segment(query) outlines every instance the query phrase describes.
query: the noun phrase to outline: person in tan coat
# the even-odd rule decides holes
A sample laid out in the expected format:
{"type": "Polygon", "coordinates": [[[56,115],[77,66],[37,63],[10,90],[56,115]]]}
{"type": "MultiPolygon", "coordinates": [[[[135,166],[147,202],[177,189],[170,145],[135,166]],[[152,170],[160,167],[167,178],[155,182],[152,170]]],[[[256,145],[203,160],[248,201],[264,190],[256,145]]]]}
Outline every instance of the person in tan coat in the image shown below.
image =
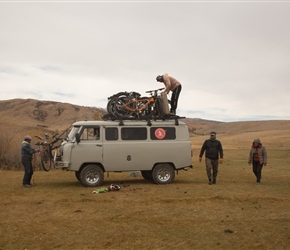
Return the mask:
{"type": "Polygon", "coordinates": [[[179,96],[181,91],[181,84],[179,81],[165,73],[164,75],[158,75],[156,78],[157,81],[160,82],[164,83],[165,87],[165,90],[162,92],[168,94],[171,90],[172,94],[170,103],[171,105],[170,113],[175,116],[178,103],[179,96]]]}
{"type": "Polygon", "coordinates": [[[249,154],[248,164],[251,165],[251,163],[253,168],[253,172],[255,175],[257,184],[260,184],[261,179],[262,175],[262,168],[267,165],[267,152],[265,147],[263,146],[262,145],[261,140],[258,138],[254,140],[252,144],[252,147],[249,154]]]}

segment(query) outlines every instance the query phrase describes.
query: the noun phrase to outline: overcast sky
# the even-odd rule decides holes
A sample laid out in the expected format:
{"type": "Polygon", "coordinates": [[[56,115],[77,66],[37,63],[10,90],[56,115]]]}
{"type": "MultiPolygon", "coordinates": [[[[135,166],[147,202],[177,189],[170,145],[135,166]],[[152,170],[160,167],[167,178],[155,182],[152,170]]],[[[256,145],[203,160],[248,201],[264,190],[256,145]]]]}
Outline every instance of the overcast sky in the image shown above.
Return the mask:
{"type": "Polygon", "coordinates": [[[177,114],[191,118],[198,118],[221,121],[278,120],[290,119],[290,1],[22,1],[0,1],[0,100],[19,98],[28,98],[64,102],[85,106],[106,108],[107,97],[120,91],[138,91],[145,97],[145,91],[162,87],[162,83],[156,82],[155,78],[159,74],[167,73],[180,81],[182,85],[177,114]]]}

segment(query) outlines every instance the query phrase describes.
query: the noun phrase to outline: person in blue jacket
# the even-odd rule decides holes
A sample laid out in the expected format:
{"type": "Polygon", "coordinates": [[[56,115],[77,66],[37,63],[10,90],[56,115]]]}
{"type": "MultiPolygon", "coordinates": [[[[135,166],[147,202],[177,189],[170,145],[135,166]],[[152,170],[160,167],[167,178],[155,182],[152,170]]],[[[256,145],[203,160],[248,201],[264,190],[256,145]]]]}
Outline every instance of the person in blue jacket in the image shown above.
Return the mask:
{"type": "Polygon", "coordinates": [[[33,169],[32,165],[33,153],[34,155],[37,151],[38,152],[40,151],[32,148],[31,148],[30,144],[32,139],[29,135],[26,135],[22,143],[21,152],[21,157],[22,163],[24,167],[24,172],[23,183],[23,187],[28,188],[29,188],[33,185],[31,185],[31,180],[33,173],[33,169]]]}

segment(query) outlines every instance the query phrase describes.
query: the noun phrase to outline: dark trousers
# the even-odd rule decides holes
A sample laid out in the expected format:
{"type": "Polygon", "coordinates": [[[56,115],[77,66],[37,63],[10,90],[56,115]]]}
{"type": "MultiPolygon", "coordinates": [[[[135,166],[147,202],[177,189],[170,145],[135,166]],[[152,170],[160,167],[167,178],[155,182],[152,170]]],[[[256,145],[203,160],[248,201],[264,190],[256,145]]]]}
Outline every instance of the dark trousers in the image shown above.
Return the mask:
{"type": "Polygon", "coordinates": [[[172,93],[171,100],[171,107],[170,112],[171,112],[175,113],[177,108],[178,103],[178,99],[182,88],[180,84],[179,86],[174,89],[172,93]]]}
{"type": "Polygon", "coordinates": [[[259,181],[260,183],[261,178],[262,168],[263,168],[263,164],[258,163],[260,162],[255,162],[254,160],[253,165],[253,172],[255,175],[258,183],[259,181]]]}
{"type": "Polygon", "coordinates": [[[31,159],[22,159],[22,163],[24,167],[24,171],[23,184],[24,185],[30,184],[33,173],[33,169],[31,159]]]}
{"type": "Polygon", "coordinates": [[[218,167],[219,163],[218,159],[212,159],[206,158],[206,162],[205,160],[206,165],[206,169],[207,175],[209,180],[216,180],[216,179],[218,172],[218,167]]]}

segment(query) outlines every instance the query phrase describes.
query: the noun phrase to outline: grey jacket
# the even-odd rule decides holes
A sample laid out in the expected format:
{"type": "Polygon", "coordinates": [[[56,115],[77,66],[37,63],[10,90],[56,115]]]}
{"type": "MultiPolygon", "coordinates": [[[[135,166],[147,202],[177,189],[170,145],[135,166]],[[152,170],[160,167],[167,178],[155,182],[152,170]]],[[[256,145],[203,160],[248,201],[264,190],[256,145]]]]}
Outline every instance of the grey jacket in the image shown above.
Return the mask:
{"type": "Polygon", "coordinates": [[[252,147],[250,151],[249,156],[248,163],[253,163],[253,157],[254,153],[257,153],[258,155],[259,164],[267,164],[267,153],[266,149],[262,144],[260,140],[261,139],[255,139],[252,145],[252,147]],[[258,143],[258,147],[254,147],[254,143],[258,143]]]}

